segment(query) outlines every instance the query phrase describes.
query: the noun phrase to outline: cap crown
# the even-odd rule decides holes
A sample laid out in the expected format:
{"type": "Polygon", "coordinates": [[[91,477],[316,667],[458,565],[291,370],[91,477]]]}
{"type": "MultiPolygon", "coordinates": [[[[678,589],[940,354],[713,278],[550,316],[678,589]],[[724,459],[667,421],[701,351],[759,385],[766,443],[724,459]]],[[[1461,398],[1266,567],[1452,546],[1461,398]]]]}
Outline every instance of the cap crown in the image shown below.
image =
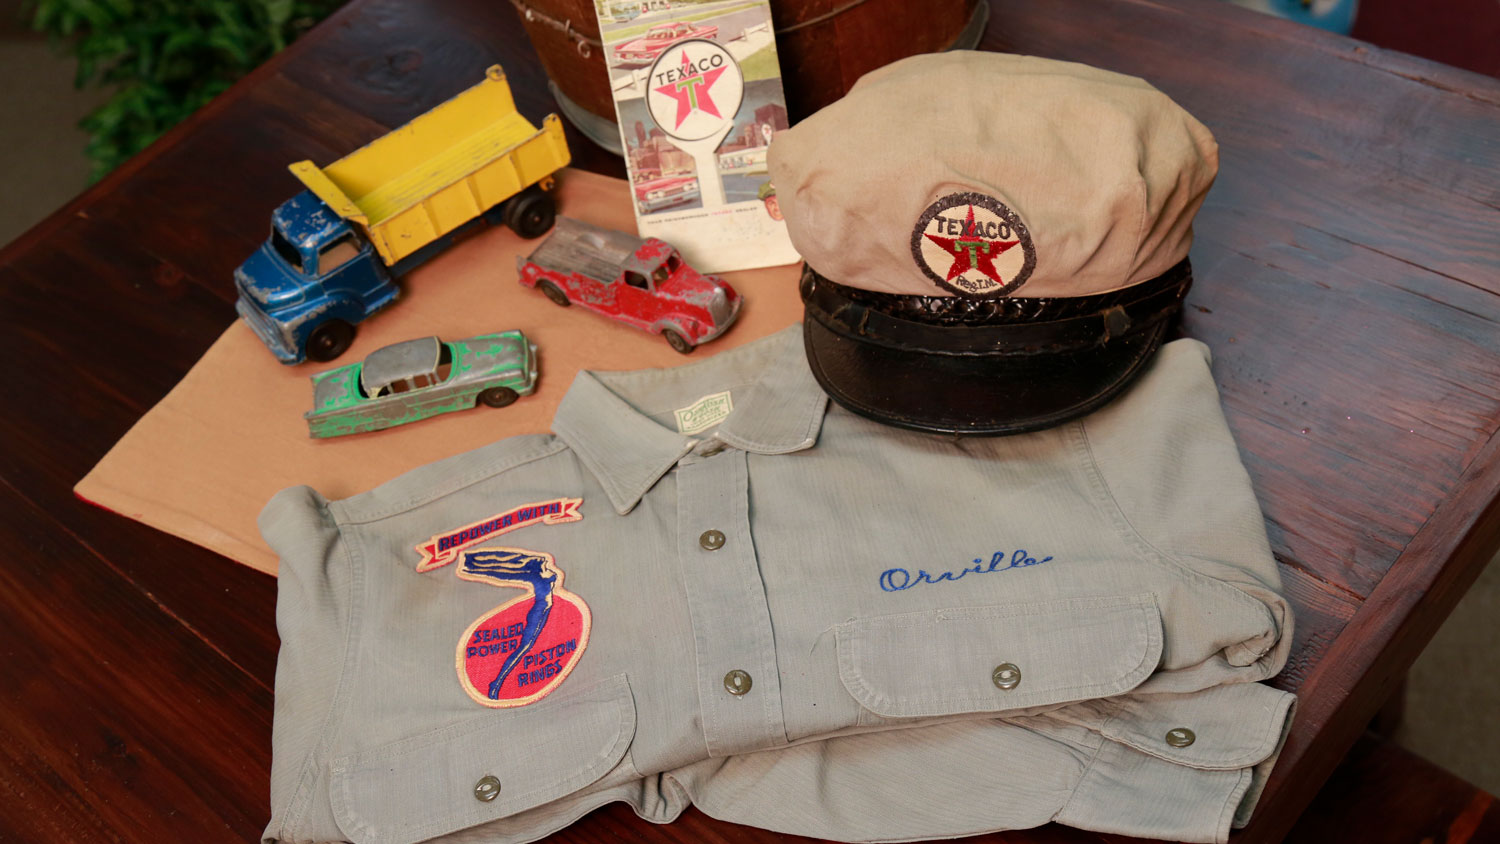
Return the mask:
{"type": "Polygon", "coordinates": [[[1080,296],[1106,292],[1155,278],[1186,257],[1192,238],[1191,222],[1217,172],[1217,145],[1207,128],[1161,92],[1140,79],[1075,63],[996,53],[956,51],[910,57],[864,75],[845,97],[776,136],[768,152],[770,172],[793,244],[818,273],[846,285],[897,294],[1048,297],[1080,296]]]}

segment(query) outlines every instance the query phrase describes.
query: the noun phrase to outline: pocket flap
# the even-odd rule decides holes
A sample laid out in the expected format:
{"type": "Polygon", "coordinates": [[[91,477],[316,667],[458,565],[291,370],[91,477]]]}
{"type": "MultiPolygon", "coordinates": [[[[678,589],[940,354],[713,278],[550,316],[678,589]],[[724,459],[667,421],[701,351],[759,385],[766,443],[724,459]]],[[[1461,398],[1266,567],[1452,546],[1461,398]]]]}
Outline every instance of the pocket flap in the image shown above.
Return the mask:
{"type": "Polygon", "coordinates": [[[836,627],[840,677],[845,687],[865,708],[880,716],[895,718],[930,717],[1011,710],[1111,696],[1130,690],[1151,675],[1160,660],[1163,639],[1160,615],[1153,594],[1086,598],[910,613],[849,621],[836,627]],[[1014,669],[996,677],[1001,665],[1014,669]]]}
{"type": "Polygon", "coordinates": [[[488,711],[458,724],[333,760],[331,796],[335,817],[349,839],[370,844],[409,844],[505,817],[565,796],[601,778],[621,760],[635,732],[635,707],[625,674],[573,692],[554,694],[537,703],[515,709],[488,711]],[[478,783],[489,776],[499,781],[497,796],[487,802],[475,796],[478,783]]]}

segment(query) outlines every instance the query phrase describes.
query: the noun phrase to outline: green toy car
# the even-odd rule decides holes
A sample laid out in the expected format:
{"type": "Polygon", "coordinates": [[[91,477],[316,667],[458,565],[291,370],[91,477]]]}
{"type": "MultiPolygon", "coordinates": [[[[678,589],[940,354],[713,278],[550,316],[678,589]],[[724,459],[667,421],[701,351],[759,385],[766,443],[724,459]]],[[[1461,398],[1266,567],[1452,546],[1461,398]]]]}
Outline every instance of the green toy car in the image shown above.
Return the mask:
{"type": "Polygon", "coordinates": [[[313,375],[314,408],[305,415],[311,437],[322,438],[378,430],[481,404],[498,408],[534,391],[537,377],[537,347],[519,331],[509,331],[445,343],[435,336],[411,340],[387,346],[370,354],[364,361],[313,375]]]}

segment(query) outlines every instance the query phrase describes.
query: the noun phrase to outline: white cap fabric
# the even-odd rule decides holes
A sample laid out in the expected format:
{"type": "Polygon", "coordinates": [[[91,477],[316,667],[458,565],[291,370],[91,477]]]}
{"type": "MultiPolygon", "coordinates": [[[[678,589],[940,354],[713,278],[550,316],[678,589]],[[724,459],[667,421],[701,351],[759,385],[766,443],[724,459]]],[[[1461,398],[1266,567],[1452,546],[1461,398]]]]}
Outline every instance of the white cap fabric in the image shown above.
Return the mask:
{"type": "Polygon", "coordinates": [[[1165,95],[1141,79],[1068,62],[997,53],[955,51],[911,57],[866,74],[845,97],[776,136],[768,150],[770,173],[793,245],[818,274],[846,286],[904,295],[972,297],[1074,297],[1109,292],[1158,277],[1186,258],[1192,237],[1191,223],[1217,172],[1217,145],[1208,129],[1165,95]]]}

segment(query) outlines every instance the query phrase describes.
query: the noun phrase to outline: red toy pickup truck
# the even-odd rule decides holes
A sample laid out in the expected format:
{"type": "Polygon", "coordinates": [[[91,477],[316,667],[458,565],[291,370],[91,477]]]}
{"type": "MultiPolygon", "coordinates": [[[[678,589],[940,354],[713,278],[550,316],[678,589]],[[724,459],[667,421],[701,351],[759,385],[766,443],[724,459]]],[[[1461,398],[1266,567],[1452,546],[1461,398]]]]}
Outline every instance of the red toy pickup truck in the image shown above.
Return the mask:
{"type": "Polygon", "coordinates": [[[702,275],[687,265],[673,246],[653,237],[644,239],[560,216],[553,232],[529,257],[517,258],[518,280],[525,286],[538,288],[551,300],[562,307],[576,303],[611,318],[662,335],[674,350],[687,355],[699,344],[714,339],[730,327],[739,313],[743,298],[726,282],[717,276],[702,275]]]}

